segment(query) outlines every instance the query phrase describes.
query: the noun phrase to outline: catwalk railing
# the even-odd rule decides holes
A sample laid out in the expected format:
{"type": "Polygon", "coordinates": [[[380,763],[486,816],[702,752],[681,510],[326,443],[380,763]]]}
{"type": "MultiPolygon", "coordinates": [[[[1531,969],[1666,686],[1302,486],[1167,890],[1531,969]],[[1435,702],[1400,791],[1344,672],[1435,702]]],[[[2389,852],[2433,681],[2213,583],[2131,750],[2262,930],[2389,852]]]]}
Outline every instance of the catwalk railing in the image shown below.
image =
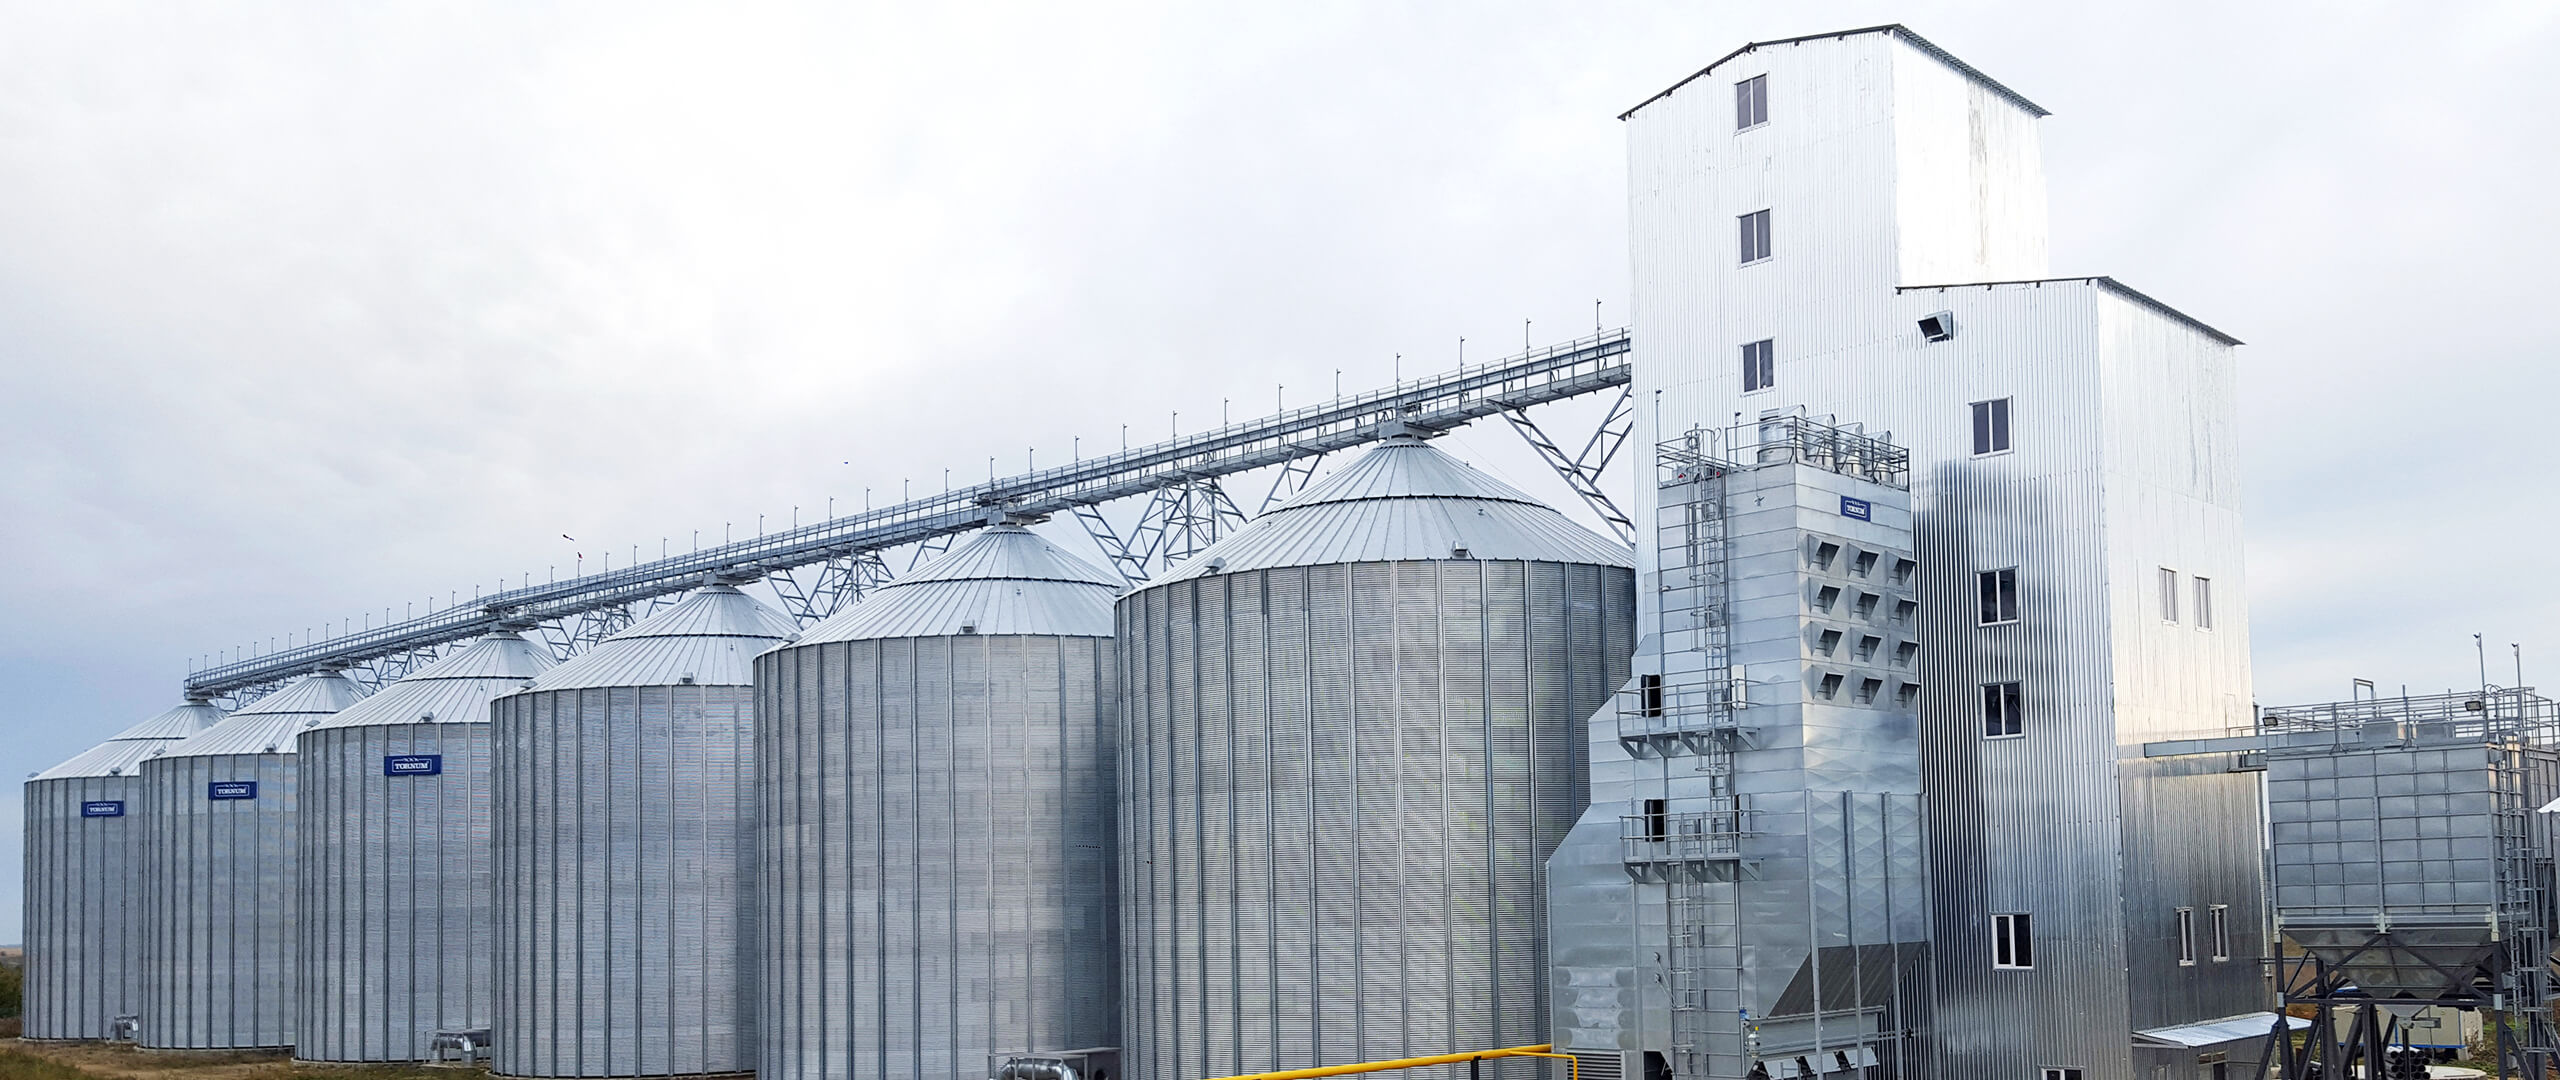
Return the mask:
{"type": "Polygon", "coordinates": [[[343,667],[474,637],[503,625],[531,625],[629,605],[717,580],[748,581],[781,571],[954,535],[1000,520],[1038,518],[1253,470],[1305,460],[1403,432],[1441,432],[1474,420],[1627,385],[1630,335],[1623,327],[1484,364],[1097,457],[607,572],[483,595],[475,601],[374,628],[198,670],[184,681],[188,694],[213,696],[268,684],[327,667],[343,667]]]}

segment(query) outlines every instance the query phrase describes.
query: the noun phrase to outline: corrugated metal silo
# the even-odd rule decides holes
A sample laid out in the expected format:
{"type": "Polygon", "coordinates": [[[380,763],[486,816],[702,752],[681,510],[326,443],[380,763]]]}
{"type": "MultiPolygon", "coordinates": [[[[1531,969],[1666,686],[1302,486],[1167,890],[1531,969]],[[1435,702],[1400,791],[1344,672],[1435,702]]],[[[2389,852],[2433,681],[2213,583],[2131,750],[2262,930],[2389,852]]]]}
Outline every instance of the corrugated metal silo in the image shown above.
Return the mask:
{"type": "Polygon", "coordinates": [[[243,1048],[292,1046],[294,1038],[297,819],[295,734],[308,722],[325,718],[362,698],[358,686],[336,671],[323,671],[305,677],[250,704],[211,728],[144,760],[146,978],[137,1042],[148,1048],[243,1048]]]}
{"type": "Polygon", "coordinates": [[[493,633],[301,732],[299,739],[300,982],[296,1058],[314,1061],[406,1061],[427,1059],[432,1032],[490,1028],[493,959],[490,700],[518,690],[554,664],[549,655],[514,632],[493,633]]]}
{"type": "Polygon", "coordinates": [[[756,873],[752,658],[797,634],[793,622],[727,585],[711,585],[537,678],[529,689],[494,701],[497,966],[492,1067],[510,1076],[637,1076],[733,1073],[755,1069],[756,873]]]}
{"type": "Polygon", "coordinates": [[[138,1014],[141,992],[142,812],[140,762],[152,752],[203,731],[224,717],[221,709],[192,700],[124,730],[111,739],[29,779],[25,785],[23,1036],[30,1039],[95,1039],[111,1037],[116,1019],[138,1014]]]}
{"type": "Polygon", "coordinates": [[[988,1076],[991,1057],[1115,1045],[1118,1026],[1112,855],[1114,682],[1112,602],[1124,583],[1017,526],[999,524],[757,661],[759,774],[764,795],[763,1076],[769,1080],[825,1080],[853,1076],[917,1080],[988,1076]]]}
{"type": "Polygon", "coordinates": [[[1117,604],[1124,707],[1120,743],[1125,1068],[1134,1080],[1173,1080],[1545,1042],[1544,864],[1587,802],[1585,721],[1628,676],[1634,633],[1632,552],[1418,440],[1395,438],[1117,604]]]}

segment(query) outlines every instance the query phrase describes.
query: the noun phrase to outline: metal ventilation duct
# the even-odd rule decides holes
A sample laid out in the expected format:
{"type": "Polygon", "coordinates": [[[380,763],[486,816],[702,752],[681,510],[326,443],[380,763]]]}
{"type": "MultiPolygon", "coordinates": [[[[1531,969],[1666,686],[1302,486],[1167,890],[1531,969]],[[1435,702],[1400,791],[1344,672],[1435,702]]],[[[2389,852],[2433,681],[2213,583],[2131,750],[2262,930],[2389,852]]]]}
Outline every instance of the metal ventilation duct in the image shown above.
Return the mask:
{"type": "Polygon", "coordinates": [[[332,670],[313,674],[254,702],[209,729],[156,753],[141,764],[145,827],[146,976],[137,1042],[148,1048],[243,1048],[292,1046],[295,985],[297,782],[294,734],[307,722],[327,717],[360,699],[359,687],[332,670]]]}
{"type": "Polygon", "coordinates": [[[757,661],[759,785],[764,794],[762,1065],[764,1080],[823,1080],[851,1076],[914,1080],[985,1075],[1006,1055],[1115,1045],[1118,1029],[1112,859],[1114,659],[1111,606],[1122,582],[1019,527],[996,526],[757,661]]]}
{"type": "Polygon", "coordinates": [[[756,877],[752,657],[797,633],[791,621],[725,584],[707,587],[537,678],[530,688],[492,703],[497,938],[493,1067],[501,1075],[607,1077],[734,1073],[755,1069],[756,877]]]}
{"type": "Polygon", "coordinates": [[[1627,677],[1634,636],[1632,553],[1417,440],[1393,440],[1119,602],[1123,1063],[1133,1080],[1172,1080],[1545,1042],[1544,863],[1587,802],[1585,721],[1627,677]]]}
{"type": "Polygon", "coordinates": [[[554,664],[549,655],[511,631],[489,635],[299,733],[300,986],[296,1057],[308,1061],[411,1061],[427,1059],[434,1031],[490,1028],[494,941],[490,799],[492,742],[489,701],[521,688],[554,664]]]}
{"type": "Polygon", "coordinates": [[[113,738],[29,779],[25,784],[24,1037],[31,1039],[96,1039],[109,1037],[117,1017],[137,1014],[141,992],[142,811],[139,763],[153,751],[203,731],[223,718],[223,711],[202,702],[187,702],[125,730],[113,738]]]}

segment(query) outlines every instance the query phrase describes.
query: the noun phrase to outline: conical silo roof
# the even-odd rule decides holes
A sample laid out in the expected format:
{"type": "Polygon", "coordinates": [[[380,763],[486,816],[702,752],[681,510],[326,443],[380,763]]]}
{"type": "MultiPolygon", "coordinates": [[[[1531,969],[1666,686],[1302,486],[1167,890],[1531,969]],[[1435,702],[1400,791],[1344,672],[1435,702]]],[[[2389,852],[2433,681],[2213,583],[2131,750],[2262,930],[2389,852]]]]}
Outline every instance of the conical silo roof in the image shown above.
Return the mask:
{"type": "Polygon", "coordinates": [[[361,688],[339,671],[320,671],[306,676],[238,710],[213,727],[150,755],[156,758],[295,752],[295,735],[310,721],[326,718],[363,699],[361,688]]]}
{"type": "Polygon", "coordinates": [[[990,526],[943,556],[881,588],[856,605],[810,628],[797,644],[964,634],[1112,637],[1114,631],[1112,605],[1125,582],[1020,526],[990,526]]]}
{"type": "Polygon", "coordinates": [[[307,726],[316,729],[368,725],[488,722],[490,699],[517,691],[556,664],[547,652],[512,631],[498,631],[482,637],[469,646],[383,687],[377,694],[307,726]]]}
{"type": "Polygon", "coordinates": [[[752,659],[758,653],[796,637],[799,628],[790,619],[728,585],[711,585],[600,643],[583,654],[538,676],[527,689],[539,691],[576,688],[677,685],[752,686],[752,659]]]}
{"type": "Polygon", "coordinates": [[[102,743],[30,778],[36,780],[133,775],[138,764],[154,752],[212,727],[224,718],[223,710],[202,701],[188,701],[134,725],[102,743]]]}
{"type": "Polygon", "coordinates": [[[1382,443],[1357,460],[1152,581],[1149,586],[1208,573],[1365,562],[1467,558],[1633,567],[1632,549],[1577,524],[1558,511],[1413,437],[1394,437],[1382,443]]]}

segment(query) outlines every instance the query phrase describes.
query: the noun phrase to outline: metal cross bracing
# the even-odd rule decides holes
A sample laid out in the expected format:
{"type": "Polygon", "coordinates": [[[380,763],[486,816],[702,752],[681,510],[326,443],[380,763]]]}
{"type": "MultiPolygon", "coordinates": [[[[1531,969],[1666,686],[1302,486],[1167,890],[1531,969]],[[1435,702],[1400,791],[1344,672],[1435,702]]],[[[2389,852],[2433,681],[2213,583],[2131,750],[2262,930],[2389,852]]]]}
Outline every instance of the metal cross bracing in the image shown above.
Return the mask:
{"type": "Polygon", "coordinates": [[[1521,409],[1503,414],[1512,427],[1600,518],[1621,543],[1631,543],[1634,536],[1634,521],[1609,498],[1600,479],[1633,430],[1632,384],[1622,389],[1579,453],[1568,457],[1521,409]]]}
{"type": "Polygon", "coordinates": [[[860,578],[859,561],[903,546],[947,544],[950,538],[996,521],[1034,521],[1071,511],[1092,528],[1102,505],[1133,496],[1149,496],[1149,511],[1110,557],[1124,576],[1143,577],[1241,522],[1242,515],[1217,481],[1275,465],[1284,469],[1273,498],[1311,477],[1313,458],[1398,434],[1435,434],[1475,420],[1629,385],[1630,333],[1622,327],[1516,356],[1139,447],[619,569],[500,592],[418,617],[196,671],[184,681],[189,693],[220,697],[329,667],[348,668],[477,636],[506,622],[534,626],[574,620],[551,642],[575,647],[629,606],[717,580],[744,582],[795,571],[786,589],[803,598],[795,617],[849,603],[878,580],[860,578]],[[847,560],[844,580],[800,577],[797,570],[847,560]],[[574,619],[602,612],[593,624],[574,619]]]}

